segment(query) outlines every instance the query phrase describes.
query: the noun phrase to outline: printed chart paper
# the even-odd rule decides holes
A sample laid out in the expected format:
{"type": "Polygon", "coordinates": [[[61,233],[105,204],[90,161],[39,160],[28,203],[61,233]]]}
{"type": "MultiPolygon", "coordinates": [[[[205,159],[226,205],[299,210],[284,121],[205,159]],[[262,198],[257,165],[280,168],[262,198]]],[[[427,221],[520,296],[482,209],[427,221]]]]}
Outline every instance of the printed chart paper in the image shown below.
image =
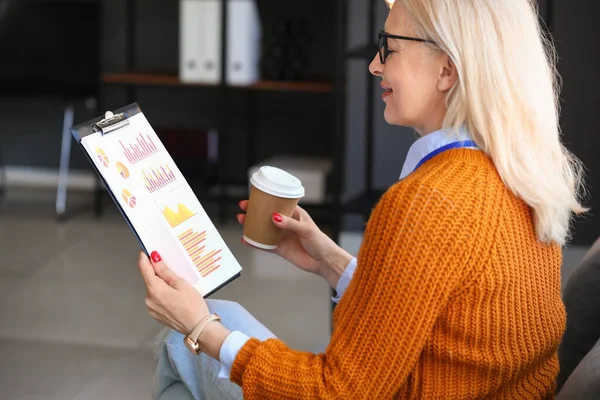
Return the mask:
{"type": "Polygon", "coordinates": [[[116,131],[103,135],[99,132],[82,138],[82,144],[100,172],[148,251],[158,251],[173,271],[188,281],[203,295],[209,294],[240,273],[241,267],[225,243],[176,165],[143,114],[141,113],[128,118],[129,125],[116,131]]]}

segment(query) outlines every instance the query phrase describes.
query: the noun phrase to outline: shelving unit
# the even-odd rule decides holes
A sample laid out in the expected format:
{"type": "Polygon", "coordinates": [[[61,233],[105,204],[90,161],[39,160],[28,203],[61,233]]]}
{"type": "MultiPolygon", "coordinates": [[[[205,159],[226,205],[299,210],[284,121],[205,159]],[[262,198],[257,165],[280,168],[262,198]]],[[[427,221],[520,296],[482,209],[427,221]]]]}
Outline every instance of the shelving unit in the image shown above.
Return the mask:
{"type": "MultiPolygon", "coordinates": [[[[246,125],[246,143],[254,143],[258,133],[254,114],[257,114],[256,93],[263,92],[309,93],[331,97],[332,110],[336,116],[334,120],[334,130],[326,140],[332,140],[333,157],[335,162],[329,199],[326,203],[305,208],[317,210],[322,214],[329,213],[334,237],[339,234],[339,223],[335,210],[339,208],[343,177],[343,166],[339,161],[343,159],[344,128],[345,112],[345,62],[347,6],[345,0],[333,0],[335,5],[335,58],[337,66],[334,79],[330,81],[274,81],[264,80],[248,86],[228,85],[226,81],[227,67],[227,42],[226,38],[227,26],[227,0],[221,1],[221,82],[217,84],[191,83],[182,82],[177,74],[142,70],[138,66],[134,57],[136,45],[136,0],[127,0],[125,5],[126,15],[126,44],[127,64],[123,72],[108,72],[101,75],[102,86],[121,87],[126,89],[127,104],[136,101],[136,89],[140,87],[160,87],[189,88],[201,90],[210,89],[210,96],[214,97],[218,115],[215,128],[219,135],[219,154],[216,168],[218,172],[217,195],[213,189],[206,196],[202,196],[201,201],[213,200],[218,202],[221,220],[229,219],[226,206],[239,200],[238,196],[228,196],[228,186],[248,184],[246,182],[231,178],[227,157],[228,143],[231,139],[227,119],[231,117],[228,110],[229,99],[232,94],[244,96],[249,112],[249,119],[246,125]]],[[[257,162],[255,149],[247,145],[245,165],[249,167],[257,162]]],[[[98,190],[96,196],[96,206],[97,214],[102,213],[102,190],[98,190]]]]}
{"type": "MultiPolygon", "coordinates": [[[[369,73],[367,65],[377,53],[377,46],[374,42],[377,4],[375,0],[368,0],[367,29],[368,34],[364,44],[348,50],[347,37],[348,3],[343,0],[335,0],[334,46],[335,52],[335,72],[333,81],[261,81],[249,86],[228,85],[225,78],[218,84],[189,83],[180,81],[178,74],[141,70],[134,60],[136,40],[135,0],[127,0],[127,65],[124,72],[103,73],[101,80],[104,86],[123,87],[127,89],[127,102],[135,101],[135,90],[139,87],[161,87],[188,88],[201,90],[210,89],[218,110],[216,129],[219,133],[219,149],[228,149],[228,142],[231,138],[227,121],[230,116],[227,109],[229,96],[243,93],[249,112],[246,134],[247,143],[253,143],[258,134],[254,114],[257,114],[255,93],[263,92],[311,93],[331,97],[332,110],[335,114],[334,129],[330,138],[324,138],[332,141],[331,153],[334,163],[330,178],[328,202],[317,206],[305,206],[310,212],[315,211],[326,220],[328,230],[333,240],[338,241],[345,215],[355,214],[367,218],[382,194],[382,190],[376,190],[373,183],[374,89],[374,77],[369,73]],[[358,60],[365,63],[367,86],[365,93],[365,164],[366,180],[364,192],[346,202],[342,200],[345,176],[346,108],[346,70],[349,60],[358,60]]],[[[218,201],[221,219],[228,219],[227,206],[238,200],[238,196],[229,196],[227,185],[243,185],[248,182],[230,178],[228,161],[226,151],[220,151],[217,168],[219,188],[200,200],[218,201]]],[[[225,39],[227,30],[227,3],[223,0],[221,14],[221,34],[225,39]]],[[[222,40],[221,59],[221,76],[226,77],[227,40],[222,40]]],[[[245,163],[247,167],[256,163],[256,150],[248,145],[245,163]]]]}
{"type": "MultiPolygon", "coordinates": [[[[103,74],[102,79],[105,84],[138,85],[165,86],[213,87],[220,86],[203,83],[192,83],[182,82],[176,74],[137,72],[131,72],[129,73],[109,73],[103,74]]],[[[302,92],[329,93],[334,91],[334,84],[330,82],[280,81],[261,81],[251,85],[229,85],[228,88],[232,90],[235,89],[265,91],[283,91],[302,92]]]]}
{"type": "MultiPolygon", "coordinates": [[[[369,73],[367,65],[377,53],[377,46],[374,42],[377,4],[375,0],[368,0],[367,29],[368,34],[364,44],[348,50],[347,39],[348,3],[343,0],[335,0],[335,23],[334,30],[335,72],[333,81],[260,81],[253,85],[239,86],[226,84],[227,48],[227,40],[221,40],[221,74],[223,78],[219,84],[189,83],[180,81],[178,74],[140,70],[134,59],[136,40],[135,36],[136,28],[135,6],[137,0],[127,0],[127,65],[124,72],[103,73],[101,80],[103,85],[123,87],[127,89],[127,99],[129,103],[135,101],[135,90],[139,87],[162,87],[210,89],[216,101],[218,113],[216,129],[219,133],[219,149],[226,149],[231,138],[227,122],[229,115],[227,109],[228,99],[234,92],[237,97],[242,91],[249,111],[249,118],[246,135],[248,143],[253,143],[258,134],[253,114],[256,114],[255,92],[270,92],[312,93],[331,97],[335,128],[331,135],[334,168],[331,172],[328,202],[323,204],[306,208],[327,216],[326,221],[332,238],[338,242],[342,227],[344,216],[352,214],[368,218],[374,206],[382,194],[382,190],[376,190],[373,185],[374,87],[374,77],[369,73]],[[367,86],[365,93],[365,171],[366,179],[364,192],[347,201],[343,201],[345,170],[346,112],[346,73],[347,65],[350,60],[359,60],[365,63],[367,86]]],[[[238,200],[238,196],[227,196],[227,185],[244,185],[245,181],[230,179],[226,151],[220,151],[217,168],[219,185],[222,189],[215,194],[214,190],[204,200],[216,200],[219,204],[221,219],[227,218],[227,205],[238,200]]],[[[221,14],[221,28],[222,39],[227,36],[227,0],[223,0],[221,14]]],[[[248,167],[256,162],[256,149],[248,146],[245,163],[248,167]]]]}

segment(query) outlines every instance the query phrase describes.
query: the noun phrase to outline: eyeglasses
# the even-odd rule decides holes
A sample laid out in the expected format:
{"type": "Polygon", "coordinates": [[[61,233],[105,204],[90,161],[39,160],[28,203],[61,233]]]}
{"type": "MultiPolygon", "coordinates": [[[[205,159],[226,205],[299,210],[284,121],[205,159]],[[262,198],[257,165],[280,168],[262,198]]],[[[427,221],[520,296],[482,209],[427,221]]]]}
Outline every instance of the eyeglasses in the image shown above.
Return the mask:
{"type": "Polygon", "coordinates": [[[433,41],[425,39],[395,35],[387,33],[382,30],[378,34],[378,43],[379,55],[381,63],[384,64],[386,59],[391,52],[388,46],[388,39],[397,39],[428,43],[435,44],[437,43],[433,41]]]}

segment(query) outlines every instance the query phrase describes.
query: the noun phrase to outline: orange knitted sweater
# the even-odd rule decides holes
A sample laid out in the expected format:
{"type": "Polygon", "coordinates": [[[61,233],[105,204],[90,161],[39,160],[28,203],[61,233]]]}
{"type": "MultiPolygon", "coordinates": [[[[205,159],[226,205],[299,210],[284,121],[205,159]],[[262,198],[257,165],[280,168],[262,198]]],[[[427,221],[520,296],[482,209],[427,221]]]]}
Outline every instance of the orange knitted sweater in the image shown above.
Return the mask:
{"type": "Polygon", "coordinates": [[[231,379],[241,386],[246,399],[465,399],[494,398],[527,399],[552,398],[558,369],[557,348],[564,330],[566,317],[560,291],[561,250],[558,245],[540,243],[535,236],[531,210],[505,187],[489,158],[481,150],[453,149],[437,155],[388,190],[374,210],[368,223],[354,276],[334,313],[334,331],[324,355],[291,350],[279,340],[258,341],[252,338],[242,347],[233,365],[231,379]]]}

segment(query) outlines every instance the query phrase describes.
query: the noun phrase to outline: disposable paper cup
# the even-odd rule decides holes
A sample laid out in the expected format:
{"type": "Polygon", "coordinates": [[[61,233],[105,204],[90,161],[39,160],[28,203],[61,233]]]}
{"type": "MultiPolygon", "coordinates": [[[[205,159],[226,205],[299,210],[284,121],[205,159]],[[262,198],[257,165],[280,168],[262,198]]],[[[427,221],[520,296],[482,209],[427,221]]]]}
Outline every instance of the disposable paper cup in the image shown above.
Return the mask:
{"type": "Polygon", "coordinates": [[[251,245],[266,250],[276,249],[284,234],[282,230],[276,227],[272,220],[272,215],[276,213],[290,217],[293,213],[300,198],[304,196],[305,191],[300,180],[287,172],[278,168],[267,166],[263,166],[253,174],[250,180],[250,193],[243,235],[245,241],[251,245]]]}

